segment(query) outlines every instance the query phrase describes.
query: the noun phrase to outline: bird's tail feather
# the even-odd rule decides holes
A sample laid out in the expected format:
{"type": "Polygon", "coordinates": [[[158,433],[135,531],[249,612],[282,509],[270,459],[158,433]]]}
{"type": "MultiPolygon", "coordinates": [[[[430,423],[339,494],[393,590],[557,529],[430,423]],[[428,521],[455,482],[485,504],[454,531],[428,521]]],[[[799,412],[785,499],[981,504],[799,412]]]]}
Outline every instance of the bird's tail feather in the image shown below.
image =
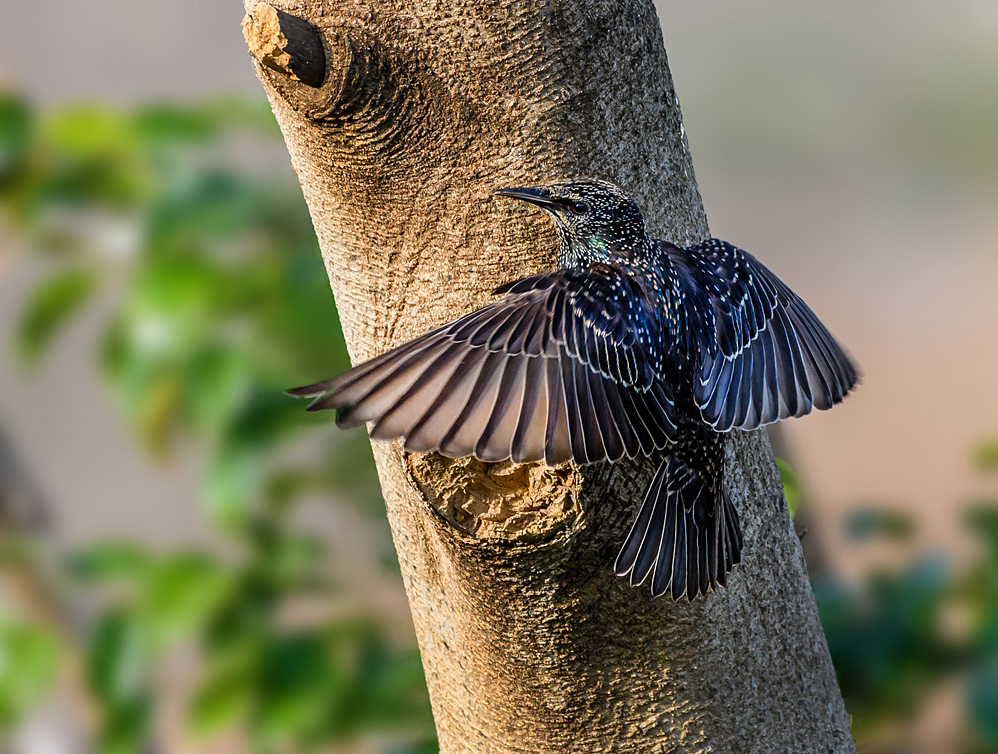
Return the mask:
{"type": "Polygon", "coordinates": [[[690,601],[725,584],[732,567],[740,562],[742,539],[737,513],[723,484],[711,485],[674,453],[660,464],[628,536],[617,558],[614,571],[621,576],[630,575],[630,584],[637,586],[650,577],[653,596],[669,593],[675,600],[685,595],[690,601]]]}
{"type": "Polygon", "coordinates": [[[333,381],[333,379],[320,382],[296,388],[285,390],[285,394],[291,397],[300,398],[313,398],[321,396],[328,392],[333,381]]]}

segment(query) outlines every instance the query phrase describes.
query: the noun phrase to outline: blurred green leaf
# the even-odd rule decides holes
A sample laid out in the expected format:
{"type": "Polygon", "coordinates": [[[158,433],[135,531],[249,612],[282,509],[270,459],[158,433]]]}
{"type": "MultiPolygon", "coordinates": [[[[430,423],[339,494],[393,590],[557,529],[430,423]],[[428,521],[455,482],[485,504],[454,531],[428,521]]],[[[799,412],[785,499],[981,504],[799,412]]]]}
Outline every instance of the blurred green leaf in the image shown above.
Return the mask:
{"type": "Polygon", "coordinates": [[[216,311],[225,282],[219,271],[206,260],[189,257],[162,257],[150,261],[141,267],[129,289],[128,316],[132,321],[133,333],[138,345],[153,354],[165,354],[178,353],[200,339],[205,326],[212,321],[212,314],[216,311]]]}
{"type": "Polygon", "coordinates": [[[235,347],[212,346],[194,354],[188,370],[188,386],[186,406],[190,419],[197,431],[216,440],[227,422],[246,400],[253,376],[245,354],[235,347]]]}
{"type": "Polygon", "coordinates": [[[127,119],[110,109],[93,105],[81,105],[56,111],[46,119],[40,133],[41,143],[47,153],[43,164],[48,172],[35,177],[33,184],[33,204],[38,208],[64,207],[79,210],[100,205],[109,208],[135,207],[137,203],[148,197],[155,180],[151,172],[151,166],[141,153],[127,119]]]}
{"type": "Polygon", "coordinates": [[[974,450],[973,459],[975,467],[982,472],[993,472],[998,471],[998,438],[990,438],[979,443],[974,450]]]}
{"type": "Polygon", "coordinates": [[[290,590],[307,581],[322,561],[326,548],[318,537],[305,534],[288,534],[277,538],[276,537],[266,558],[266,564],[269,577],[274,582],[290,590]]]}
{"type": "Polygon", "coordinates": [[[154,647],[162,647],[192,634],[209,619],[229,595],[234,583],[226,569],[215,559],[202,552],[184,552],[164,558],[152,573],[138,607],[140,617],[147,626],[154,647]]]}
{"type": "Polygon", "coordinates": [[[969,681],[967,691],[968,698],[967,702],[968,714],[976,732],[987,745],[998,747],[998,664],[993,663],[987,667],[978,669],[974,672],[969,681]]]}
{"type": "Polygon", "coordinates": [[[136,543],[125,541],[107,541],[86,546],[72,555],[70,562],[72,571],[77,577],[88,581],[103,582],[114,580],[121,580],[135,584],[145,584],[154,566],[153,558],[146,549],[136,543]]]}
{"type": "Polygon", "coordinates": [[[265,658],[261,688],[264,694],[257,723],[265,739],[292,739],[297,731],[320,724],[323,717],[331,712],[328,706],[329,701],[324,687],[330,682],[333,672],[324,644],[318,636],[308,633],[281,637],[272,644],[265,658]]]}
{"type": "Polygon", "coordinates": [[[259,458],[263,452],[294,436],[296,432],[309,425],[328,424],[328,419],[303,410],[302,402],[284,396],[278,388],[258,389],[247,396],[233,415],[219,446],[219,455],[243,457],[248,465],[245,470],[252,470],[255,491],[261,488],[257,483],[265,469],[259,458]]]}
{"type": "Polygon", "coordinates": [[[17,328],[17,344],[20,357],[28,364],[35,364],[61,328],[67,324],[72,316],[83,307],[92,296],[97,286],[97,279],[92,270],[84,268],[69,268],[50,277],[37,287],[29,299],[17,328]]]}
{"type": "Polygon", "coordinates": [[[52,687],[55,680],[60,651],[56,637],[41,627],[15,622],[8,617],[0,617],[0,736],[8,732],[30,708],[43,699],[52,687]]]}
{"type": "Polygon", "coordinates": [[[845,524],[846,535],[854,541],[858,542],[878,537],[899,542],[909,541],[915,532],[915,524],[910,516],[901,512],[870,508],[853,511],[848,517],[845,524]]]}
{"type": "Polygon", "coordinates": [[[113,610],[101,616],[92,632],[88,649],[87,677],[91,688],[100,699],[111,704],[125,703],[144,694],[146,690],[148,667],[148,642],[135,615],[123,610],[113,610]]]}
{"type": "Polygon", "coordinates": [[[159,104],[144,107],[133,116],[131,126],[137,138],[153,146],[175,143],[205,142],[218,136],[219,131],[217,121],[209,113],[191,109],[182,109],[170,104],[159,104]]]}
{"type": "Polygon", "coordinates": [[[223,728],[234,724],[251,713],[254,688],[251,667],[225,667],[220,671],[214,671],[195,693],[190,703],[189,719],[194,732],[203,736],[217,733],[223,728]]]}
{"type": "Polygon", "coordinates": [[[998,564],[998,507],[986,505],[976,505],[965,511],[964,518],[968,528],[984,541],[991,562],[998,564]]]}
{"type": "Polygon", "coordinates": [[[135,418],[139,434],[146,447],[155,457],[166,457],[171,449],[173,435],[180,413],[181,400],[179,379],[175,374],[164,373],[157,376],[144,394],[141,409],[135,418]]]}
{"type": "Polygon", "coordinates": [[[29,146],[32,140],[33,118],[28,104],[22,97],[10,92],[0,92],[0,191],[6,188],[8,184],[23,167],[27,159],[29,146]]]}
{"type": "Polygon", "coordinates": [[[272,109],[267,101],[263,98],[255,99],[233,96],[221,96],[206,105],[205,111],[222,124],[250,130],[256,134],[278,142],[281,138],[281,133],[272,109]]]}
{"type": "Polygon", "coordinates": [[[151,658],[148,637],[143,630],[140,619],[133,613],[123,609],[112,609],[100,616],[92,631],[87,653],[87,682],[99,706],[101,719],[97,750],[103,754],[132,754],[140,750],[147,737],[151,719],[152,702],[150,687],[151,658]]]}
{"type": "Polygon", "coordinates": [[[149,731],[151,724],[151,700],[146,696],[106,710],[107,717],[99,733],[96,750],[100,754],[136,754],[146,749],[146,743],[150,735],[149,731]]]}
{"type": "Polygon", "coordinates": [[[219,453],[211,458],[202,487],[205,511],[214,525],[225,531],[234,531],[244,523],[254,508],[262,462],[258,452],[244,448],[228,448],[225,452],[219,453]]]}
{"type": "Polygon", "coordinates": [[[785,499],[787,503],[790,514],[792,518],[796,516],[801,494],[799,480],[795,472],[788,462],[781,458],[775,458],[780,475],[785,499]]]}
{"type": "Polygon", "coordinates": [[[110,109],[100,105],[85,104],[68,107],[55,111],[46,122],[44,135],[54,148],[75,156],[88,156],[112,154],[128,148],[131,143],[131,137],[126,120],[110,109]]]}

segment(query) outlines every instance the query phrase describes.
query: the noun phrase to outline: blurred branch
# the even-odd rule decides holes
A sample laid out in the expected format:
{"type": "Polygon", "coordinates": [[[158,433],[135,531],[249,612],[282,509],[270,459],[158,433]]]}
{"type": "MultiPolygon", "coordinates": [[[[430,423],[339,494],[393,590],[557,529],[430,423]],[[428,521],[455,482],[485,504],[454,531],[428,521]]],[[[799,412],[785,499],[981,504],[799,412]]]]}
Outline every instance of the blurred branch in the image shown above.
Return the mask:
{"type": "MultiPolygon", "coordinates": [[[[61,556],[54,538],[51,508],[37,484],[20,461],[6,433],[0,427],[0,547],[6,557],[1,558],[4,593],[10,596],[29,625],[41,626],[47,633],[61,638],[59,676],[72,699],[72,708],[81,713],[87,708],[82,655],[85,637],[80,611],[60,584],[61,556]]],[[[62,741],[83,742],[79,714],[70,716],[60,715],[58,721],[46,719],[46,724],[60,726],[59,737],[62,741]]]]}
{"type": "Polygon", "coordinates": [[[264,65],[280,73],[292,76],[303,83],[314,88],[320,87],[324,81],[326,69],[325,53],[321,36],[314,26],[266,3],[259,3],[250,7],[243,21],[243,33],[252,54],[264,65]]]}
{"type": "Polygon", "coordinates": [[[82,628],[79,612],[58,588],[59,554],[53,537],[51,508],[39,488],[20,462],[6,433],[0,427],[0,538],[20,550],[12,558],[16,577],[9,580],[21,602],[32,617],[64,633],[77,638],[81,636],[82,628]],[[30,546],[31,552],[23,553],[23,546],[30,546]]]}

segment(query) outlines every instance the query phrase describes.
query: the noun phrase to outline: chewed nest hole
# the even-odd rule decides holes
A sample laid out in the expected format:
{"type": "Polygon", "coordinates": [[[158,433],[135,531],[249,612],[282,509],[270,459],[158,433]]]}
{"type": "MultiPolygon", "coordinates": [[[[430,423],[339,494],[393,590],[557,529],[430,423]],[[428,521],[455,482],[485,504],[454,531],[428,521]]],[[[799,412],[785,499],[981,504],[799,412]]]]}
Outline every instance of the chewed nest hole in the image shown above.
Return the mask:
{"type": "Polygon", "coordinates": [[[549,467],[539,463],[519,464],[511,462],[487,463],[471,458],[452,459],[433,453],[408,455],[406,459],[407,470],[423,497],[441,516],[462,533],[484,540],[527,540],[545,536],[562,529],[576,520],[581,512],[577,497],[578,470],[570,464],[549,467]]]}

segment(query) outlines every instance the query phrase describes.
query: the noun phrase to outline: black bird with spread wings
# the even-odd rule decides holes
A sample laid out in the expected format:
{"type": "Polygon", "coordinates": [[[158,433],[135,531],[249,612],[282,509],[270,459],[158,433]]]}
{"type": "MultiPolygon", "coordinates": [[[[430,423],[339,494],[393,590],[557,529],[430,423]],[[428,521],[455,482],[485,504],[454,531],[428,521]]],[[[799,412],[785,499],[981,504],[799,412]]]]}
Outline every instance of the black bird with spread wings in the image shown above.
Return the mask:
{"type": "Polygon", "coordinates": [[[372,439],[403,438],[406,450],[496,461],[586,464],[642,455],[659,459],[659,465],[614,567],[635,586],[650,580],[652,594],[692,599],[726,583],[729,572],[740,560],[742,537],[737,515],[723,483],[723,437],[732,429],[748,430],[838,404],[858,381],[855,366],[805,303],[753,256],[715,238],[686,249],[648,236],[639,209],[617,186],[598,179],[575,179],[540,188],[502,189],[497,194],[535,204],[552,216],[560,240],[559,269],[503,285],[494,292],[502,298],[351,369],[337,378],[290,391],[290,396],[315,398],[308,410],[337,409],[336,423],[346,428],[370,422],[372,439]]]}

